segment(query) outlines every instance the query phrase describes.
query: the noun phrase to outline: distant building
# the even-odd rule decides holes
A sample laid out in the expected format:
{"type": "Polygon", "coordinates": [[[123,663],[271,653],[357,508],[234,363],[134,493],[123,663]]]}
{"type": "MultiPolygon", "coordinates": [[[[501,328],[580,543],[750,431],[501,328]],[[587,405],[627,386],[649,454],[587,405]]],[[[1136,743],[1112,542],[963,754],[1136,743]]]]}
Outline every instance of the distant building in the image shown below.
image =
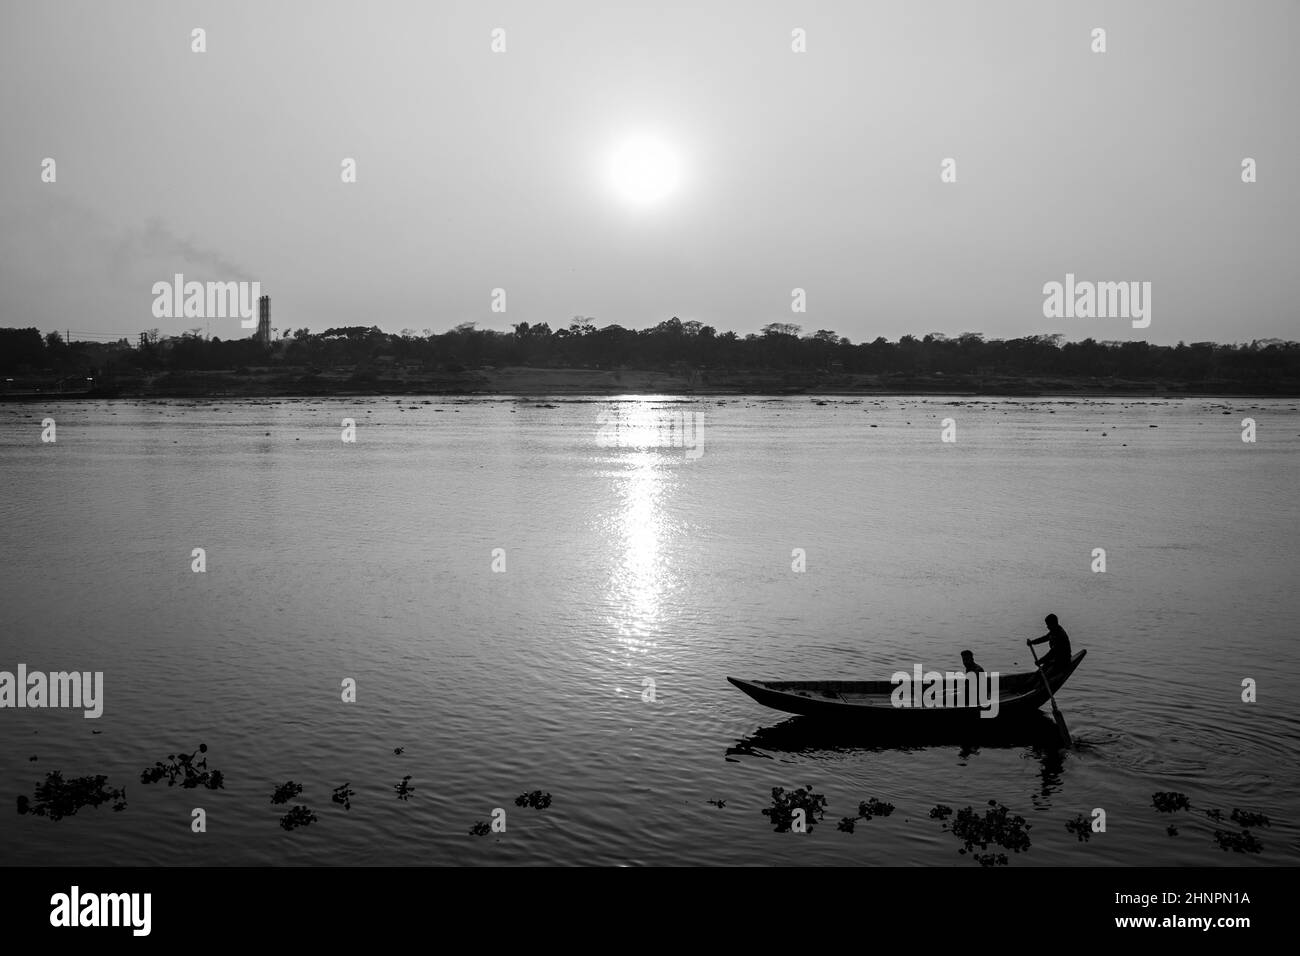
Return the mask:
{"type": "Polygon", "coordinates": [[[259,299],[258,305],[259,317],[257,329],[254,339],[265,347],[271,346],[270,299],[269,295],[262,295],[259,299]]]}

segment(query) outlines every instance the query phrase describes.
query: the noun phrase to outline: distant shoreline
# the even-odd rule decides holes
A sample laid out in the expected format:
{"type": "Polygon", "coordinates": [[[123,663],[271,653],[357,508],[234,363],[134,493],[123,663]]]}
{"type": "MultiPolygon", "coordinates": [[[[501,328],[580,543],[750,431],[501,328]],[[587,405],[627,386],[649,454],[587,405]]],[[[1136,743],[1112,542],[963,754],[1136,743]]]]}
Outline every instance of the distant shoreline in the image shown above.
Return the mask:
{"type": "Polygon", "coordinates": [[[13,383],[0,396],[0,401],[15,402],[153,398],[218,400],[227,399],[389,396],[519,397],[524,398],[661,394],[687,397],[750,396],[851,396],[936,395],[956,397],[1057,398],[1300,398],[1300,382],[1271,383],[1257,390],[1243,390],[1240,382],[1197,382],[1081,379],[997,376],[879,375],[706,370],[697,372],[518,367],[477,369],[451,372],[419,369],[343,367],[321,371],[300,367],[270,367],[254,369],[172,372],[102,383],[92,391],[58,391],[56,382],[37,379],[13,383]]]}

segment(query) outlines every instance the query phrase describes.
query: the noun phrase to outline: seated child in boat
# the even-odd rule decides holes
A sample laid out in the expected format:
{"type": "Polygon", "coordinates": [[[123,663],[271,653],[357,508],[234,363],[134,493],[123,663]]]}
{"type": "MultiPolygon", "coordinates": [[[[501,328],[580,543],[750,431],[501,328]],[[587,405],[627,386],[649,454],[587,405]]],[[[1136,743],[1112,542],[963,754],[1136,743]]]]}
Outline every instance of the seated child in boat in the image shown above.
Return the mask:
{"type": "Polygon", "coordinates": [[[973,654],[971,650],[964,650],[961,654],[961,658],[967,673],[981,673],[985,670],[974,661],[973,654]]]}

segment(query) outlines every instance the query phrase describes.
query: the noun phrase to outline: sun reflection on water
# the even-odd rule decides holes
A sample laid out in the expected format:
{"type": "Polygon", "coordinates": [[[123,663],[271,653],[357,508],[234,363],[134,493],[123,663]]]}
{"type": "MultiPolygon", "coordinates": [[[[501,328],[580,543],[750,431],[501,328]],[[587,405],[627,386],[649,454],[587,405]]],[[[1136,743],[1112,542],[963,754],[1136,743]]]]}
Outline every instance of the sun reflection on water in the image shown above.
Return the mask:
{"type": "Polygon", "coordinates": [[[675,470],[685,465],[674,419],[682,416],[675,408],[651,401],[620,402],[601,412],[602,436],[599,444],[608,451],[617,510],[610,517],[607,531],[613,547],[619,548],[619,559],[611,574],[607,599],[613,632],[632,660],[650,650],[663,629],[676,582],[668,560],[668,549],[681,524],[666,504],[679,480],[675,470]]]}

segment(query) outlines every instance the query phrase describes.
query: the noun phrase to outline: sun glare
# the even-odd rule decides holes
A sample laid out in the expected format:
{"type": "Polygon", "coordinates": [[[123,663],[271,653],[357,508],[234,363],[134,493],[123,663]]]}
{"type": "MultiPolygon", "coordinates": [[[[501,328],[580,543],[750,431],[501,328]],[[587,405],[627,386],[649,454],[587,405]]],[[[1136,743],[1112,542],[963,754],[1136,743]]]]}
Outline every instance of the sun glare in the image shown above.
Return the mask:
{"type": "Polygon", "coordinates": [[[663,141],[651,136],[638,136],[626,140],[614,151],[612,165],[612,180],[615,189],[621,197],[630,202],[640,204],[654,203],[663,199],[673,192],[680,177],[680,163],[676,152],[663,141]]]}

